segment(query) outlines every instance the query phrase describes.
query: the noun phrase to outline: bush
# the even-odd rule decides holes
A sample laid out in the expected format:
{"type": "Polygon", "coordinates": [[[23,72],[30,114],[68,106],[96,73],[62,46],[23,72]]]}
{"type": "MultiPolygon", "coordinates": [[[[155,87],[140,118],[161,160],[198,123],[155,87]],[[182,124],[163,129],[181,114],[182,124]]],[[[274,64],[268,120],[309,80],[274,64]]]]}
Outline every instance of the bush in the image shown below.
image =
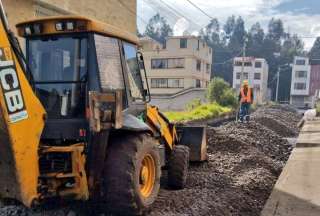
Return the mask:
{"type": "Polygon", "coordinates": [[[316,105],[316,116],[320,116],[320,102],[317,102],[316,105]]]}
{"type": "Polygon", "coordinates": [[[187,102],[186,109],[186,110],[190,111],[200,106],[201,106],[201,99],[199,98],[198,98],[191,100],[188,104],[187,102]]]}
{"type": "Polygon", "coordinates": [[[168,112],[164,113],[169,120],[175,122],[182,122],[194,120],[204,119],[216,117],[224,113],[230,112],[231,110],[230,108],[226,107],[224,107],[216,103],[211,103],[213,104],[204,104],[199,106],[194,109],[189,111],[175,112],[168,112]]]}
{"type": "Polygon", "coordinates": [[[219,102],[218,103],[223,106],[229,106],[234,108],[236,107],[238,103],[236,94],[234,90],[230,88],[230,89],[225,90],[222,95],[222,97],[221,97],[219,102]]]}
{"type": "Polygon", "coordinates": [[[209,102],[216,102],[221,105],[223,106],[227,106],[234,107],[237,105],[237,98],[236,94],[229,84],[221,78],[217,77],[212,80],[211,81],[208,87],[207,92],[207,98],[209,102]]]}

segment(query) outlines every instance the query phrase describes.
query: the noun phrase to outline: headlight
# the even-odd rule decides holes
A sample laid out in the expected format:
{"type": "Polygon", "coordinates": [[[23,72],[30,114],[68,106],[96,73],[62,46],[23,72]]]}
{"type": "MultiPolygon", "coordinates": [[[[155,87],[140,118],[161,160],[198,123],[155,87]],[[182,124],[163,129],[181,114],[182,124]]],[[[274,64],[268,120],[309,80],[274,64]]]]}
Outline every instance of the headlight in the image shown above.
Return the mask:
{"type": "Polygon", "coordinates": [[[73,31],[75,28],[75,23],[71,21],[68,21],[66,24],[66,29],[69,31],[73,31]]]}
{"type": "Polygon", "coordinates": [[[25,29],[25,35],[31,35],[32,34],[32,30],[31,26],[26,26],[25,29]]]}
{"type": "Polygon", "coordinates": [[[63,31],[64,29],[64,23],[60,22],[59,22],[55,24],[56,31],[63,31]]]}
{"type": "Polygon", "coordinates": [[[41,34],[42,32],[42,25],[40,24],[34,24],[33,29],[35,34],[41,34]]]}

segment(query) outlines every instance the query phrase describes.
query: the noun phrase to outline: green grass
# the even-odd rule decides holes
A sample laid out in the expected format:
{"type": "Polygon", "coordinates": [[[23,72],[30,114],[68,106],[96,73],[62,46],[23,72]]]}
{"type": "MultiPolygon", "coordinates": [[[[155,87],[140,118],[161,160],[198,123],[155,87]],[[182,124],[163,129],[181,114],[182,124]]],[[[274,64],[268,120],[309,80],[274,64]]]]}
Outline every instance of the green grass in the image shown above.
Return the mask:
{"type": "Polygon", "coordinates": [[[166,112],[164,113],[169,120],[173,122],[184,122],[194,120],[198,120],[220,116],[220,115],[231,111],[232,109],[228,107],[224,107],[216,103],[213,103],[209,104],[204,104],[197,107],[192,110],[188,111],[174,112],[166,112]]]}
{"type": "Polygon", "coordinates": [[[317,102],[316,105],[316,115],[319,116],[320,116],[320,102],[317,102]]]}

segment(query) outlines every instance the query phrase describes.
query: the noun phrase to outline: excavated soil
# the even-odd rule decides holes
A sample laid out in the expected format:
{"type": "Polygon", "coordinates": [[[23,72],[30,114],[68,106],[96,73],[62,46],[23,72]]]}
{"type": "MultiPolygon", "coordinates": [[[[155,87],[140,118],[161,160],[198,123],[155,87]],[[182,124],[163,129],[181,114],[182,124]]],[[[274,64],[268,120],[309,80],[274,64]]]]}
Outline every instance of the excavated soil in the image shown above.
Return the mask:
{"type": "MultiPolygon", "coordinates": [[[[191,164],[188,178],[186,188],[182,190],[171,190],[166,187],[166,178],[162,178],[162,187],[158,198],[148,215],[157,216],[163,215],[170,216],[199,215],[232,216],[240,215],[247,216],[255,216],[259,215],[284,165],[290,154],[292,147],[284,137],[293,137],[297,136],[298,132],[297,124],[301,117],[291,108],[287,106],[260,107],[252,115],[251,123],[237,123],[231,121],[218,127],[208,127],[207,131],[208,135],[208,162],[191,164]]],[[[49,210],[26,211],[23,207],[7,206],[0,209],[0,216],[5,215],[27,215],[38,216],[46,215],[55,216],[66,215],[70,216],[83,215],[94,215],[94,213],[90,212],[81,204],[76,205],[72,204],[61,208],[49,210]]]]}
{"type": "Polygon", "coordinates": [[[252,121],[247,124],[229,122],[218,127],[209,127],[207,132],[209,137],[208,146],[208,162],[201,164],[191,164],[186,189],[178,191],[172,191],[164,188],[160,192],[159,197],[154,206],[150,215],[156,216],[161,215],[213,215],[217,216],[222,215],[232,215],[255,216],[259,215],[265,203],[268,198],[275,183],[290,154],[292,147],[284,137],[295,137],[298,132],[297,124],[301,117],[293,110],[289,107],[265,107],[257,109],[252,115],[252,121]]]}

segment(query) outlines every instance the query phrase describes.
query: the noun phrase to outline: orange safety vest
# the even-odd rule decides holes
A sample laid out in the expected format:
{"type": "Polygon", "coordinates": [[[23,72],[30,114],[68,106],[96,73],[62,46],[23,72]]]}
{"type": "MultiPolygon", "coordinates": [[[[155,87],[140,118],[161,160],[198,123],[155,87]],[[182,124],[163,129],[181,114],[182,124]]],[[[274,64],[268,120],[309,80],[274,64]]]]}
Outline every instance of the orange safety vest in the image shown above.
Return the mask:
{"type": "Polygon", "coordinates": [[[252,92],[251,88],[248,88],[247,93],[247,95],[245,95],[243,86],[240,91],[241,95],[241,102],[244,103],[252,103],[252,99],[251,94],[252,96],[251,90],[252,92]]]}

